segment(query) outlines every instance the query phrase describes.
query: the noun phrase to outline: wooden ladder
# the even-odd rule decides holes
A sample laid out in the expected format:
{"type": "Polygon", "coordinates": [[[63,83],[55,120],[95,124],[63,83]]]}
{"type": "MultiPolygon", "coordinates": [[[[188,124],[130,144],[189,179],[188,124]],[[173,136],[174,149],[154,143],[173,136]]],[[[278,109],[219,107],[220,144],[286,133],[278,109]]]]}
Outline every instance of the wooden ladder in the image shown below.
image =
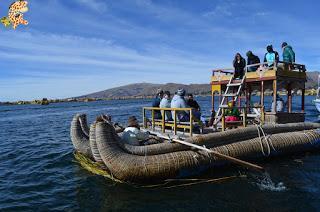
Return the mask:
{"type": "Polygon", "coordinates": [[[233,97],[233,101],[236,102],[238,98],[241,94],[242,89],[245,82],[246,75],[244,73],[244,75],[239,83],[234,83],[234,76],[231,77],[227,85],[226,91],[224,93],[222,99],[220,103],[219,108],[216,114],[214,123],[215,129],[217,125],[221,120],[222,118],[222,109],[224,108],[228,108],[227,96],[228,97],[233,97]],[[231,87],[233,91],[235,87],[236,89],[237,87],[237,92],[235,93],[229,93],[231,87]]]}

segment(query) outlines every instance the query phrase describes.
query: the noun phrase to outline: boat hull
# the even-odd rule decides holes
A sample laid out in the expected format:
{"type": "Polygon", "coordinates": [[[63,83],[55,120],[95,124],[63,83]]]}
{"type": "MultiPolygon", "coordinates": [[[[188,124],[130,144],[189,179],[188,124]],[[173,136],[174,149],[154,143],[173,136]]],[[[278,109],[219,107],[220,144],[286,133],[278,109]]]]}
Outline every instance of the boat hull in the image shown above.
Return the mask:
{"type": "MultiPolygon", "coordinates": [[[[95,157],[92,152],[88,154],[87,149],[82,147],[88,145],[78,145],[79,142],[75,142],[76,155],[81,155],[81,157],[76,157],[84,167],[94,173],[109,177],[116,181],[135,183],[146,183],[175,178],[182,178],[199,174],[213,167],[219,167],[228,164],[227,161],[221,159],[207,152],[188,148],[174,149],[170,152],[166,153],[162,150],[153,154],[138,155],[131,152],[124,148],[123,142],[112,125],[106,122],[98,122],[91,125],[90,134],[90,142],[87,140],[89,148],[91,143],[93,143],[95,157]],[[95,161],[94,158],[98,158],[99,162],[95,161]]],[[[294,124],[282,126],[283,130],[288,130],[288,132],[280,132],[280,127],[274,126],[278,133],[259,138],[258,135],[249,137],[250,128],[227,133],[218,133],[206,136],[214,139],[211,143],[218,142],[209,148],[214,151],[237,158],[253,161],[285,154],[291,154],[318,149],[320,146],[320,132],[314,128],[319,127],[319,124],[296,124],[294,129],[301,131],[293,132],[286,128],[294,127],[294,124]],[[228,142],[222,143],[225,138],[229,138],[228,142]]],[[[195,137],[188,142],[199,143],[204,141],[206,137],[195,137]]],[[[168,143],[162,143],[168,151],[167,145],[172,145],[177,146],[177,144],[168,143]]],[[[139,147],[142,148],[150,148],[155,145],[139,147]]],[[[79,130],[73,130],[72,132],[79,134],[79,130]]],[[[273,129],[265,127],[265,131],[273,129]]],[[[76,120],[74,124],[80,124],[76,120]]]]}

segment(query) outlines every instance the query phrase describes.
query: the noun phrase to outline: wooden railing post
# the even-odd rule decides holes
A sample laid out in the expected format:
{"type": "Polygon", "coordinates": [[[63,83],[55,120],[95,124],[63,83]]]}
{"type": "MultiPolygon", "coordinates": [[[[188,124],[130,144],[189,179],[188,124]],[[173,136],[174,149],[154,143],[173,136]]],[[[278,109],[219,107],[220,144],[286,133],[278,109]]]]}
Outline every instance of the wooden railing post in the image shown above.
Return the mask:
{"type": "Polygon", "coordinates": [[[152,118],[152,129],[154,130],[155,129],[155,125],[154,114],[154,109],[151,110],[152,118]]]}
{"type": "Polygon", "coordinates": [[[261,109],[261,123],[260,121],[261,125],[264,125],[265,119],[265,115],[264,106],[262,106],[261,109]]]}
{"type": "Polygon", "coordinates": [[[226,109],[222,108],[222,114],[221,112],[222,116],[221,122],[222,124],[222,131],[225,131],[225,110],[226,109]]]}
{"type": "Polygon", "coordinates": [[[243,108],[243,126],[246,127],[247,125],[247,108],[243,108]]]}
{"type": "Polygon", "coordinates": [[[177,124],[176,120],[177,120],[176,110],[174,110],[174,134],[177,135],[177,124]]]}
{"type": "Polygon", "coordinates": [[[145,108],[143,108],[143,126],[146,130],[147,128],[146,119],[146,115],[145,108]]]}
{"type": "Polygon", "coordinates": [[[163,110],[162,121],[162,133],[165,133],[165,112],[167,111],[163,110]]]}

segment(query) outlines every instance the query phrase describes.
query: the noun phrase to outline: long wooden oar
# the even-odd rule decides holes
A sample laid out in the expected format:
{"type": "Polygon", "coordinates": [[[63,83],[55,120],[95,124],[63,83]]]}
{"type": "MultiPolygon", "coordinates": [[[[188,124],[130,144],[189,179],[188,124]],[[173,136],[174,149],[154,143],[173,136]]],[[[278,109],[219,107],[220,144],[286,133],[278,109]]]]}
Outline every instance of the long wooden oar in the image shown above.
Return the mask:
{"type": "Polygon", "coordinates": [[[231,162],[247,168],[256,170],[262,172],[266,171],[264,169],[264,168],[255,164],[238,159],[224,154],[220,153],[216,151],[211,150],[205,147],[204,147],[194,144],[184,141],[178,139],[174,139],[166,136],[160,135],[162,134],[157,134],[158,137],[165,139],[170,140],[174,142],[178,143],[192,147],[209,152],[220,158],[227,160],[231,162]]]}

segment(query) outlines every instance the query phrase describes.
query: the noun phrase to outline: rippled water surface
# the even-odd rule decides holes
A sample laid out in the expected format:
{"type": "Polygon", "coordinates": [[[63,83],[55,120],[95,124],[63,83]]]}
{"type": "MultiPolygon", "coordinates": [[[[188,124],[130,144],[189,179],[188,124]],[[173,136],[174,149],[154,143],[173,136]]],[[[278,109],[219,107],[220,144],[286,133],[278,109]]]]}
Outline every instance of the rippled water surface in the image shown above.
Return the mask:
{"type": "MultiPolygon", "coordinates": [[[[150,105],[150,100],[124,100],[122,101],[107,101],[84,103],[59,103],[46,106],[34,105],[0,106],[0,210],[26,211],[31,210],[71,210],[100,211],[120,210],[143,211],[206,211],[230,209],[235,210],[272,210],[289,211],[293,210],[308,211],[320,210],[320,153],[310,153],[272,160],[262,164],[267,168],[269,176],[264,176],[234,167],[226,170],[214,170],[202,178],[214,178],[244,174],[248,177],[240,177],[218,183],[209,183],[171,188],[160,188],[154,189],[120,185],[102,177],[91,174],[79,166],[72,153],[73,149],[69,134],[70,122],[75,113],[87,113],[90,123],[99,113],[107,113],[112,115],[114,120],[123,124],[129,115],[135,115],[141,119],[141,107],[150,105]]],[[[318,113],[312,103],[312,97],[307,97],[306,102],[307,121],[318,121],[318,113]]],[[[199,101],[205,113],[209,116],[210,98],[200,98],[199,101]]]]}

